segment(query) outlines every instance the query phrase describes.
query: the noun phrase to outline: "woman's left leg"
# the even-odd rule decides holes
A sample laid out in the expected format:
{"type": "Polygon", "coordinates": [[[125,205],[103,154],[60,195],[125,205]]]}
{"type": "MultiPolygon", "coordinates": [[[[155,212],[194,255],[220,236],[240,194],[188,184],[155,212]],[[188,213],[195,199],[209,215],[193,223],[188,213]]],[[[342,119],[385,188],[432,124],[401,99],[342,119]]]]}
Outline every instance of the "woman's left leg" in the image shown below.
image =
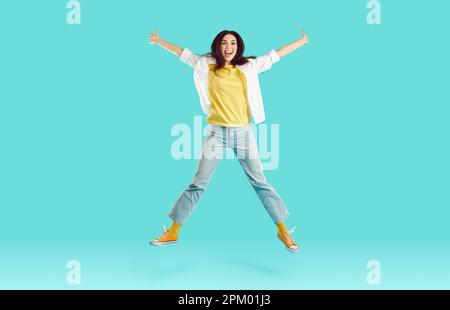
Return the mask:
{"type": "Polygon", "coordinates": [[[250,182],[265,208],[278,228],[277,236],[284,244],[287,250],[293,252],[297,252],[299,248],[291,236],[284,223],[284,218],[289,215],[289,213],[283,201],[273,186],[267,182],[263,172],[262,166],[258,151],[256,142],[251,127],[244,127],[236,130],[233,148],[236,155],[242,167],[250,182]]]}
{"type": "Polygon", "coordinates": [[[275,224],[279,224],[289,213],[285,205],[280,196],[272,185],[267,182],[264,174],[255,139],[250,127],[243,127],[236,130],[233,146],[234,152],[238,159],[240,164],[263,205],[275,224]]]}

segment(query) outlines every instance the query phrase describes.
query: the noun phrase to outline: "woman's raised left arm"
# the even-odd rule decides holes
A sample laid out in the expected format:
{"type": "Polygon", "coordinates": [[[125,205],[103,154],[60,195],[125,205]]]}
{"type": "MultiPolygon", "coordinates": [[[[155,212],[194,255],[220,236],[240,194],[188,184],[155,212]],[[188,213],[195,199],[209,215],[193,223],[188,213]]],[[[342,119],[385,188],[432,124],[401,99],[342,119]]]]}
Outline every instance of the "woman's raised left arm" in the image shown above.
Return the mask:
{"type": "Polygon", "coordinates": [[[299,48],[309,43],[309,39],[307,35],[303,30],[302,33],[302,37],[289,44],[285,45],[278,49],[276,51],[280,58],[283,57],[299,48]]]}

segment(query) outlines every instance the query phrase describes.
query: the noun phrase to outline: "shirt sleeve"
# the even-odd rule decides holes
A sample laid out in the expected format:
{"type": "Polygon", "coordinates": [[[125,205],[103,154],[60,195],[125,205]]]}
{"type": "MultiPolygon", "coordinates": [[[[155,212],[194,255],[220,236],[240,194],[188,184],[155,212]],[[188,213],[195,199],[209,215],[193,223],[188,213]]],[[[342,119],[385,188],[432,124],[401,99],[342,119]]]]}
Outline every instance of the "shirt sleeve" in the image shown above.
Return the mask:
{"type": "Polygon", "coordinates": [[[180,60],[181,61],[187,64],[193,68],[197,63],[201,56],[192,53],[192,51],[187,48],[184,48],[182,53],[179,58],[180,60]]]}
{"type": "Polygon", "coordinates": [[[280,60],[280,58],[277,52],[273,49],[272,49],[265,55],[257,57],[255,62],[256,64],[256,69],[258,74],[268,70],[272,67],[272,65],[280,60]]]}

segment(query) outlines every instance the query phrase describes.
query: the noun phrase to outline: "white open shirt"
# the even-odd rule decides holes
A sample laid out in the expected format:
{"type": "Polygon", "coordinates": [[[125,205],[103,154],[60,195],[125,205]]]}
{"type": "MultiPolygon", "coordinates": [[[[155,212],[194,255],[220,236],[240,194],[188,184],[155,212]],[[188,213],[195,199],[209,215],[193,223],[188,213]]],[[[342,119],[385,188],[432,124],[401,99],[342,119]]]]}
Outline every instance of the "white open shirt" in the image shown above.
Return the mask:
{"type": "MultiPolygon", "coordinates": [[[[274,63],[278,62],[280,58],[276,51],[272,48],[266,55],[260,56],[255,59],[247,59],[250,61],[243,65],[236,65],[236,67],[244,73],[247,81],[247,97],[251,113],[255,123],[257,124],[265,120],[265,116],[262,97],[259,83],[258,74],[270,69],[274,63]]],[[[182,61],[186,63],[194,69],[194,81],[200,100],[203,112],[208,115],[210,110],[211,103],[208,96],[208,77],[209,69],[208,65],[212,63],[215,64],[216,62],[214,58],[209,56],[202,56],[194,54],[188,48],[184,48],[182,53],[179,58],[182,61]]]]}

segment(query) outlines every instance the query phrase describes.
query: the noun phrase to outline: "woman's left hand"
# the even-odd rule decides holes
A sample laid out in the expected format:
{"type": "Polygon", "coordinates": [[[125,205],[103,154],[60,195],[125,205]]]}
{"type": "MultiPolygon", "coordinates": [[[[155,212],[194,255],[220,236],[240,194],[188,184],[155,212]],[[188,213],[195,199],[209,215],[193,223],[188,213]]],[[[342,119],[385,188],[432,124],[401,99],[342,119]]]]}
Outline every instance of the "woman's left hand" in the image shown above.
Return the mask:
{"type": "Polygon", "coordinates": [[[303,41],[303,45],[307,44],[309,43],[309,39],[307,34],[302,30],[302,35],[300,39],[301,40],[303,41]]]}

